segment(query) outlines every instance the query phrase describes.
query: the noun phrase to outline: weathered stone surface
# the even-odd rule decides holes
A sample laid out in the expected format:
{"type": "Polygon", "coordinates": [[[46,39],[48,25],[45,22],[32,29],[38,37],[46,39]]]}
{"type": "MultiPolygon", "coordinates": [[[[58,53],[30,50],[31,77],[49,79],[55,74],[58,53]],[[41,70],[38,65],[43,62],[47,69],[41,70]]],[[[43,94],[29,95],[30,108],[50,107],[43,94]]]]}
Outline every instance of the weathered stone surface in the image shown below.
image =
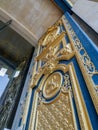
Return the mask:
{"type": "Polygon", "coordinates": [[[4,0],[0,0],[0,7],[4,10],[14,18],[20,23],[24,25],[29,31],[33,33],[36,39],[39,39],[42,35],[47,29],[47,28],[53,24],[60,18],[62,14],[60,10],[49,0],[36,0],[38,1],[32,0],[4,0]]]}

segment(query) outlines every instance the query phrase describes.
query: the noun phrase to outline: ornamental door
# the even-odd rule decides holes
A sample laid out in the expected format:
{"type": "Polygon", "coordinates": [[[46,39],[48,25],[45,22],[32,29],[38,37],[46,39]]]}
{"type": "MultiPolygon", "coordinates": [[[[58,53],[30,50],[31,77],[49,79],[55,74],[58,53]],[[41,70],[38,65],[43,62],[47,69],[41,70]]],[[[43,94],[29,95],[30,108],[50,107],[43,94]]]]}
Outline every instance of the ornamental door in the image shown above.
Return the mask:
{"type": "Polygon", "coordinates": [[[47,30],[47,31],[42,37],[39,41],[38,47],[36,53],[35,63],[33,71],[33,77],[31,83],[30,92],[31,96],[28,101],[30,102],[29,110],[27,120],[30,124],[26,126],[28,130],[84,130],[90,130],[94,129],[97,130],[96,128],[98,107],[97,92],[97,87],[95,83],[95,77],[98,73],[96,69],[95,65],[89,55],[84,44],[80,41],[73,28],[73,26],[76,26],[68,14],[64,15],[60,20],[47,30]]]}

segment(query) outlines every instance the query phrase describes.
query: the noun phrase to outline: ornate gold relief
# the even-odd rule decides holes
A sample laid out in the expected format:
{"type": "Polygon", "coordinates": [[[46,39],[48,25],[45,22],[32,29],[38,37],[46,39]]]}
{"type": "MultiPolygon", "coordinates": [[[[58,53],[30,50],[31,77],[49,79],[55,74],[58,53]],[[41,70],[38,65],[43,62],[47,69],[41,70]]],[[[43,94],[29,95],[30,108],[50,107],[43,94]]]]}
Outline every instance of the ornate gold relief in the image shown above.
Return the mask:
{"type": "Polygon", "coordinates": [[[63,48],[58,51],[58,46],[53,48],[54,47],[49,48],[49,52],[47,52],[47,54],[41,59],[40,60],[45,62],[46,63],[50,63],[56,61],[54,62],[59,62],[61,60],[70,60],[75,54],[75,53],[72,49],[70,45],[71,44],[67,44],[67,45],[63,47],[63,48]]]}
{"type": "Polygon", "coordinates": [[[37,111],[37,115],[36,130],[61,130],[59,129],[64,130],[75,130],[77,129],[75,124],[73,116],[75,116],[72,114],[74,114],[72,109],[71,98],[70,92],[61,92],[57,100],[52,103],[53,104],[49,103],[51,104],[46,104],[42,102],[40,102],[40,104],[38,106],[37,111]]]}
{"type": "MultiPolygon", "coordinates": [[[[49,54],[46,50],[46,56],[45,54],[43,58],[40,56],[42,55],[41,53],[38,57],[43,59],[39,59],[45,61],[45,63],[42,67],[38,69],[38,73],[37,71],[33,78],[32,87],[32,88],[36,85],[38,80],[42,75],[43,73],[44,75],[47,74],[51,73],[60,66],[59,64],[58,66],[59,61],[62,60],[67,60],[71,59],[74,55],[75,53],[72,49],[70,45],[71,44],[67,44],[66,46],[59,51],[56,52],[55,50],[56,48],[55,47],[53,48],[49,47],[52,49],[49,49],[49,54]]],[[[66,68],[65,70],[67,70],[67,68],[67,67],[66,67],[65,67],[67,65],[63,65],[61,66],[65,66],[64,67],[65,69],[66,68]]]]}
{"type": "Polygon", "coordinates": [[[47,61],[45,65],[43,66],[44,70],[44,74],[48,74],[53,72],[53,71],[56,67],[58,63],[58,61],[50,59],[51,60],[47,61]]]}
{"type": "Polygon", "coordinates": [[[47,99],[54,97],[58,92],[60,89],[62,82],[62,75],[58,72],[54,72],[56,73],[51,74],[46,81],[44,85],[43,92],[43,96],[47,99]]]}
{"type": "Polygon", "coordinates": [[[50,61],[46,63],[43,67],[39,69],[37,73],[34,75],[33,80],[31,86],[31,88],[34,88],[37,84],[42,75],[46,75],[46,76],[50,74],[54,71],[58,69],[58,70],[62,70],[63,72],[67,72],[68,71],[68,67],[64,64],[60,65],[60,63],[59,65],[57,61],[52,61],[54,62],[50,61]]]}
{"type": "Polygon", "coordinates": [[[62,19],[63,24],[65,28],[70,41],[73,49],[74,49],[75,53],[75,55],[79,64],[81,70],[84,77],[84,79],[86,83],[90,94],[96,110],[98,114],[98,97],[97,90],[98,86],[95,85],[93,81],[92,77],[94,74],[98,74],[98,72],[95,67],[93,63],[87,53],[85,49],[82,45],[80,41],[76,35],[68,21],[64,16],[62,19]],[[81,56],[81,52],[83,53],[81,56]],[[75,36],[75,40],[74,38],[75,36]]]}
{"type": "MultiPolygon", "coordinates": [[[[59,64],[58,66],[59,61],[62,60],[67,60],[71,59],[74,55],[75,53],[72,49],[70,45],[71,44],[67,44],[64,48],[59,51],[58,50],[57,52],[55,47],[53,48],[49,47],[52,49],[49,49],[49,54],[46,50],[46,56],[45,54],[43,58],[41,55],[43,54],[41,54],[38,56],[40,60],[46,61],[45,62],[45,63],[42,67],[38,69],[38,73],[37,71],[33,78],[33,81],[31,87],[32,85],[32,88],[36,85],[38,80],[42,75],[43,73],[44,75],[47,74],[51,73],[60,66],[59,64]],[[43,59],[40,59],[41,58],[43,59]]],[[[64,67],[65,69],[66,68],[65,70],[67,70],[67,68],[67,67],[66,67],[65,67],[67,65],[63,65],[61,66],[65,66],[64,67]]]]}
{"type": "MultiPolygon", "coordinates": [[[[60,80],[57,82],[58,78],[60,79],[60,75],[55,72],[49,76],[51,77],[49,79],[48,76],[49,74],[44,76],[43,80],[42,81],[39,86],[38,91],[36,91],[34,101],[33,107],[31,115],[29,130],[33,129],[35,126],[35,118],[36,120],[36,129],[40,129],[43,128],[43,130],[47,128],[47,129],[51,129],[54,130],[55,126],[58,130],[61,128],[65,130],[68,130],[68,128],[74,130],[74,129],[77,130],[76,124],[73,107],[72,106],[72,102],[71,100],[72,96],[74,94],[76,104],[79,118],[81,127],[82,130],[92,130],[92,126],[91,126],[88,114],[86,108],[81,92],[79,84],[77,79],[76,76],[74,69],[73,64],[69,64],[66,68],[66,66],[62,64],[60,64],[53,70],[62,70],[65,74],[64,78],[65,82],[64,81],[64,86],[61,85],[60,80]],[[71,114],[68,119],[66,115],[61,118],[60,118],[63,122],[63,118],[64,120],[66,125],[65,125],[58,121],[59,120],[58,115],[52,117],[50,113],[50,115],[49,115],[49,111],[51,112],[55,113],[55,109],[51,108],[56,103],[58,103],[59,107],[61,111],[60,111],[57,113],[64,112],[64,110],[67,115],[67,109],[70,109],[69,113],[70,111],[70,115],[71,114]],[[48,103],[44,100],[44,98],[39,97],[39,92],[42,91],[44,96],[46,97],[46,99],[52,98],[59,90],[61,91],[55,99],[48,103]],[[70,105],[62,110],[64,104],[66,104],[66,100],[65,100],[67,96],[70,97],[70,101],[68,98],[68,101],[70,105]],[[62,104],[62,105],[61,105],[59,101],[61,100],[60,97],[61,99],[63,94],[64,100],[62,104]],[[71,84],[69,82],[69,76],[65,73],[69,72],[71,81],[71,84]],[[51,122],[52,118],[54,119],[54,126],[51,122]],[[51,81],[52,81],[52,89],[51,88],[51,83],[48,82],[51,81]],[[72,83],[72,91],[71,88],[70,84],[71,85],[72,83]],[[59,125],[55,124],[57,121],[59,125]],[[53,76],[55,76],[56,74],[57,78],[53,76]],[[47,89],[48,91],[48,96],[47,93],[47,89]],[[53,86],[57,86],[57,88],[55,87],[53,86]],[[72,92],[74,93],[72,94],[71,94],[72,92]],[[54,81],[51,80],[53,79],[54,81]],[[69,86],[68,88],[66,87],[69,86]],[[53,91],[50,90],[52,90],[53,88],[53,91]],[[45,110],[50,110],[48,111],[45,110]],[[43,87],[44,85],[44,89],[43,87]],[[36,101],[36,105],[35,103],[36,101]],[[47,112],[48,114],[46,114],[47,112]],[[51,120],[49,120],[50,118],[51,120]],[[66,118],[66,122],[65,120],[66,118]],[[48,126],[47,124],[48,122],[48,126]],[[58,88],[60,89],[57,89],[58,88]],[[69,95],[71,96],[68,96],[69,95]],[[71,127],[72,126],[74,127],[71,127]]],[[[55,107],[58,107],[56,104],[55,107]]]]}
{"type": "Polygon", "coordinates": [[[69,71],[71,80],[73,93],[75,98],[75,101],[77,108],[79,118],[80,124],[82,130],[92,130],[92,126],[88,115],[86,107],[84,101],[80,87],[76,76],[73,64],[71,63],[69,66],[69,71]]]}
{"type": "Polygon", "coordinates": [[[49,34],[46,34],[42,40],[42,41],[41,45],[46,47],[48,45],[56,39],[57,35],[58,35],[59,27],[55,27],[53,28],[49,28],[47,33],[49,34]]]}
{"type": "Polygon", "coordinates": [[[56,54],[58,62],[60,60],[69,60],[75,55],[75,51],[73,51],[70,44],[67,44],[67,45],[62,48],[64,49],[62,49],[56,54]]]}
{"type": "MultiPolygon", "coordinates": [[[[34,97],[31,114],[29,128],[29,130],[34,130],[32,129],[41,130],[77,130],[77,125],[76,123],[74,111],[72,99],[74,97],[77,110],[81,128],[83,130],[92,130],[92,127],[90,122],[89,117],[84,101],[80,87],[76,76],[73,64],[69,64],[67,65],[63,64],[59,64],[60,59],[61,60],[69,60],[75,55],[76,55],[77,51],[74,47],[72,43],[72,40],[70,40],[71,44],[69,43],[67,44],[63,43],[65,39],[64,40],[65,32],[61,33],[62,34],[57,35],[57,28],[58,24],[54,27],[49,29],[45,36],[40,40],[39,45],[44,47],[43,52],[42,50],[41,54],[37,55],[36,60],[39,61],[44,61],[45,63],[42,67],[38,69],[33,78],[32,87],[31,85],[32,88],[37,85],[38,85],[38,87],[35,92],[34,97]],[[63,77],[64,83],[62,86],[62,74],[56,71],[59,71],[57,70],[63,71],[64,75],[63,77]],[[61,41],[63,44],[63,46],[58,52],[58,47],[60,44],[61,41]],[[50,40],[52,36],[54,37],[52,38],[54,39],[50,40]],[[53,35],[57,36],[55,38],[53,35]],[[41,80],[39,85],[39,80],[41,80]],[[70,74],[68,76],[67,72],[68,73],[70,74]],[[69,81],[70,78],[70,83],[69,81]]],[[[79,60],[83,61],[80,59],[79,59],[79,60]]],[[[61,20],[60,23],[61,25],[61,20]]]]}
{"type": "Polygon", "coordinates": [[[39,41],[39,44],[44,47],[48,46],[50,43],[51,43],[58,37],[60,29],[59,27],[60,21],[57,22],[52,26],[48,28],[47,32],[43,35],[39,41]]]}
{"type": "Polygon", "coordinates": [[[58,52],[58,46],[53,48],[54,47],[49,48],[49,52],[47,52],[47,54],[43,57],[45,58],[39,59],[46,62],[49,62],[51,60],[55,61],[53,60],[57,61],[62,60],[70,60],[75,54],[75,53],[72,49],[70,44],[65,45],[62,49],[61,48],[58,52]]]}
{"type": "Polygon", "coordinates": [[[51,50],[49,49],[53,48],[58,45],[64,36],[65,34],[65,32],[63,32],[59,35],[58,36],[58,37],[52,42],[48,45],[48,47],[43,50],[40,55],[36,57],[36,60],[39,60],[46,56],[46,54],[51,50]]]}

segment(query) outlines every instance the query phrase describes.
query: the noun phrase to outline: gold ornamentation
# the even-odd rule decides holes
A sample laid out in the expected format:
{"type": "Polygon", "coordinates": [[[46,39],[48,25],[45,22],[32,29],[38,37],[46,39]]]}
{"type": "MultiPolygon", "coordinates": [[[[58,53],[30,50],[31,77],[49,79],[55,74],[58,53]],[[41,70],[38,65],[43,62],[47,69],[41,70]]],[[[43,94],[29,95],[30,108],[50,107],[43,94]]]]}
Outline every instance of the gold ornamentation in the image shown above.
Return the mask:
{"type": "Polygon", "coordinates": [[[36,60],[40,60],[44,57],[46,56],[49,51],[49,49],[56,47],[61,41],[65,34],[65,32],[62,32],[55,40],[48,45],[48,47],[43,50],[40,55],[36,57],[36,60]]]}
{"type": "MultiPolygon", "coordinates": [[[[80,90],[80,86],[79,86],[74,70],[72,63],[71,65],[69,64],[67,68],[67,69],[63,69],[63,65],[60,65],[62,69],[65,73],[65,76],[64,78],[65,80],[63,88],[62,86],[61,88],[61,92],[65,93],[69,91],[70,93],[70,98],[71,98],[72,98],[71,93],[73,92],[70,92],[73,91],[78,112],[79,119],[81,124],[79,125],[81,125],[81,129],[84,130],[92,130],[92,126],[91,126],[90,122],[84,101],[80,90]],[[69,82],[69,76],[66,72],[68,72],[69,70],[71,80],[71,84],[69,82]],[[72,84],[72,90],[71,90],[71,86],[70,85],[72,84]],[[69,86],[67,89],[68,84],[69,86]],[[64,88],[65,87],[65,90],[64,88]]],[[[32,110],[32,119],[31,117],[30,122],[32,122],[33,119],[33,124],[35,124],[34,121],[35,118],[36,118],[36,124],[36,129],[43,128],[43,129],[48,128],[46,129],[50,128],[53,129],[56,124],[52,127],[53,124],[49,124],[50,123],[52,122],[48,122],[48,126],[47,127],[47,123],[44,120],[45,119],[46,121],[52,118],[51,115],[49,115],[49,112],[48,113],[49,116],[46,119],[46,116],[44,119],[44,114],[43,115],[42,113],[42,117],[38,115],[39,113],[40,107],[42,110],[43,105],[47,106],[45,105],[48,104],[47,105],[48,107],[49,103],[45,104],[45,101],[44,103],[43,98],[41,99],[40,97],[40,101],[39,103],[37,115],[36,115],[37,107],[37,102],[35,107],[35,105],[33,105],[34,110],[32,110]],[[42,121],[43,119],[44,124],[45,125],[40,125],[43,123],[39,121],[41,120],[42,121]],[[34,116],[37,116],[37,119],[36,117],[34,116]]],[[[66,114],[70,113],[69,114],[73,115],[74,127],[72,127],[76,130],[77,128],[75,124],[75,118],[73,114],[74,112],[74,110],[72,106],[72,102],[71,99],[70,100],[71,102],[70,101],[71,107],[71,112],[68,106],[68,108],[63,106],[63,110],[62,111],[66,110],[65,111],[66,114]],[[68,112],[67,111],[68,109],[68,112]]],[[[60,95],[56,97],[54,101],[53,99],[52,102],[51,101],[50,104],[53,104],[51,105],[54,106],[54,103],[59,100],[60,97],[60,95]]],[[[63,123],[64,127],[63,125],[64,129],[68,130],[66,129],[69,127],[71,126],[68,124],[64,125],[63,123]]],[[[40,91],[41,90],[43,85],[44,85],[44,82],[41,82],[40,86],[39,87],[40,91]]],[[[55,122],[58,121],[58,114],[59,112],[56,113],[57,115],[55,119],[55,122]]],[[[42,81],[48,81],[46,80],[47,78],[47,76],[46,74],[42,81]]],[[[67,98],[65,99],[64,97],[65,104],[69,103],[67,98]]],[[[32,125],[32,123],[30,123],[30,128],[33,129],[34,125],[32,125]]],[[[36,92],[35,96],[36,98],[36,94],[37,94],[37,98],[36,101],[38,101],[38,94],[36,92]]],[[[58,103],[59,104],[55,106],[57,106],[60,104],[60,100],[58,103]]],[[[55,113],[55,111],[57,110],[54,109],[53,113],[55,113]]],[[[61,127],[62,128],[62,125],[60,127],[60,124],[57,128],[61,127]]],[[[44,112],[45,114],[45,109],[46,109],[44,106],[44,112]]],[[[61,120],[63,119],[59,116],[61,120]]],[[[57,67],[56,70],[58,70],[57,67]]],[[[59,69],[60,71],[60,66],[59,69]]],[[[66,68],[66,66],[64,67],[66,68]]],[[[35,103],[35,100],[34,101],[35,103]]],[[[64,105],[64,102],[63,103],[64,105]]]]}
{"type": "MultiPolygon", "coordinates": [[[[33,87],[39,83],[37,82],[41,79],[39,86],[34,95],[34,99],[33,102],[31,115],[30,119],[29,130],[37,129],[38,130],[40,129],[45,130],[56,130],[54,129],[60,130],[61,128],[65,130],[77,130],[76,123],[73,106],[72,100],[72,96],[74,96],[77,109],[81,127],[82,130],[92,130],[92,126],[91,126],[89,118],[84,101],[80,88],[80,87],[75,74],[73,64],[66,65],[64,64],[59,64],[59,60],[68,60],[72,58],[77,52],[77,50],[75,50],[71,40],[70,39],[71,45],[70,44],[70,43],[63,46],[63,48],[58,51],[58,46],[64,37],[65,36],[65,32],[61,33],[62,34],[57,35],[56,39],[52,38],[55,39],[49,43],[49,40],[41,46],[47,46],[47,48],[44,48],[42,52],[35,58],[40,61],[45,61],[45,64],[40,68],[38,70],[33,81],[32,87],[33,87]],[[65,81],[63,86],[61,86],[60,77],[61,76],[56,73],[59,73],[54,71],[61,70],[65,73],[64,79],[65,81]],[[52,98],[60,89],[60,93],[51,101],[50,102],[44,101],[45,98],[48,99],[52,98]],[[43,92],[44,98],[40,96],[39,92],[43,92]],[[66,73],[69,72],[70,76],[66,73]],[[42,80],[41,78],[42,74],[43,76],[42,80]],[[71,81],[71,85],[69,81],[69,79],[71,81]],[[56,77],[54,76],[57,75],[56,77]],[[50,77],[52,78],[47,78],[50,77]]],[[[78,48],[81,47],[81,44],[77,42],[78,46],[78,48]]],[[[70,33],[74,34],[74,30],[70,33]]],[[[70,25],[68,25],[68,28],[70,28],[70,25]]],[[[40,45],[42,44],[40,41],[40,45]]],[[[60,23],[61,25],[61,20],[60,23]]],[[[51,33],[51,28],[50,31],[51,33]]]]}
{"type": "Polygon", "coordinates": [[[39,41],[39,44],[44,47],[45,47],[55,40],[59,34],[59,26],[55,25],[53,26],[52,26],[49,28],[48,28],[47,32],[43,35],[39,41]]]}
{"type": "Polygon", "coordinates": [[[91,122],[90,121],[87,111],[84,101],[80,87],[76,76],[73,64],[70,64],[69,67],[69,72],[71,80],[73,93],[74,95],[76,105],[78,113],[80,123],[81,127],[82,130],[92,130],[91,122]]]}
{"type": "Polygon", "coordinates": [[[31,88],[34,88],[37,84],[42,75],[46,75],[46,76],[50,74],[54,71],[58,69],[64,71],[62,72],[67,72],[68,68],[65,64],[60,65],[60,63],[59,65],[57,61],[51,61],[51,60],[47,62],[43,67],[38,70],[38,71],[34,76],[31,86],[31,88]]]}
{"type": "Polygon", "coordinates": [[[75,54],[75,53],[72,49],[70,44],[67,44],[67,45],[62,48],[64,49],[62,49],[56,54],[57,58],[56,60],[59,60],[57,61],[62,60],[70,60],[75,54]]]}
{"type": "Polygon", "coordinates": [[[44,74],[47,74],[52,73],[58,63],[57,61],[50,60],[45,64],[44,69],[44,74]]]}
{"type": "Polygon", "coordinates": [[[61,20],[58,21],[52,26],[48,28],[47,32],[43,35],[39,41],[39,44],[44,47],[46,47],[55,40],[58,36],[60,32],[60,26],[59,26],[61,22],[61,20]]]}
{"type": "Polygon", "coordinates": [[[33,79],[31,84],[31,88],[35,87],[36,86],[39,79],[42,75],[44,70],[41,68],[39,68],[38,72],[35,73],[35,75],[33,75],[33,79]]]}
{"type": "Polygon", "coordinates": [[[57,100],[51,104],[46,104],[42,102],[43,103],[39,104],[37,112],[37,119],[36,130],[61,130],[59,129],[66,130],[76,130],[77,128],[75,126],[73,116],[74,113],[72,113],[72,107],[70,101],[71,103],[70,98],[70,92],[64,92],[66,93],[61,92],[59,96],[58,100],[57,100]]]}
{"type": "Polygon", "coordinates": [[[41,59],[42,61],[46,62],[50,60],[56,60],[56,55],[55,55],[57,51],[58,48],[56,47],[52,48],[54,47],[50,47],[48,52],[47,52],[46,56],[41,59]]]}
{"type": "MultiPolygon", "coordinates": [[[[32,86],[32,82],[31,80],[27,91],[28,95],[27,93],[26,103],[24,109],[22,120],[22,123],[20,123],[24,125],[26,122],[29,109],[30,100],[31,98],[32,91],[31,84],[32,86]]],[[[34,56],[39,55],[40,48],[40,44],[39,46],[35,48],[34,56]]],[[[32,76],[33,77],[36,72],[36,65],[37,67],[36,61],[33,67],[33,71],[32,76]]],[[[33,57],[33,59],[34,59],[34,58],[33,57]]],[[[34,61],[33,60],[33,62],[34,62],[34,61]]],[[[34,83],[34,80],[33,81],[34,83]]]]}
{"type": "Polygon", "coordinates": [[[76,58],[77,58],[77,60],[81,70],[84,77],[84,79],[85,81],[90,94],[96,110],[98,114],[98,111],[98,89],[97,89],[98,87],[95,85],[93,80],[92,77],[94,74],[98,74],[98,70],[97,72],[96,68],[88,55],[85,49],[82,45],[80,41],[76,35],[74,31],[68,21],[64,16],[62,19],[63,24],[65,28],[70,41],[73,49],[74,49],[76,58]]]}
{"type": "Polygon", "coordinates": [[[71,90],[71,84],[69,74],[65,73],[64,78],[64,80],[63,85],[66,90],[71,90]]]}
{"type": "Polygon", "coordinates": [[[51,74],[46,81],[43,88],[43,93],[44,97],[48,99],[48,98],[52,98],[53,97],[57,94],[60,89],[62,82],[62,75],[58,72],[54,72],[56,73],[51,74]]]}
{"type": "Polygon", "coordinates": [[[29,126],[29,130],[34,130],[35,123],[36,117],[36,113],[38,100],[38,93],[39,92],[35,91],[33,103],[32,108],[32,112],[30,118],[29,126]]]}

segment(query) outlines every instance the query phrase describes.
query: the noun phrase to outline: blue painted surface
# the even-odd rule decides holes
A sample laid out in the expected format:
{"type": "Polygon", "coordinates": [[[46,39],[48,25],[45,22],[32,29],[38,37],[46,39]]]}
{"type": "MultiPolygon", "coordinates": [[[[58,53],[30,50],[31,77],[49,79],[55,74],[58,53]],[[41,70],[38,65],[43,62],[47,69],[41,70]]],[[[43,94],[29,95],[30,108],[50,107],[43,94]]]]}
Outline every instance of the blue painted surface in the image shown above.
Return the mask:
{"type": "Polygon", "coordinates": [[[32,108],[33,101],[35,89],[34,90],[33,88],[31,97],[30,101],[28,114],[26,124],[25,130],[28,130],[30,119],[31,112],[32,108]]]}
{"type": "Polygon", "coordinates": [[[68,0],[63,0],[66,5],[71,9],[73,7],[66,1],[68,0]]]}
{"type": "Polygon", "coordinates": [[[77,126],[77,130],[81,130],[79,120],[77,111],[75,102],[74,98],[72,98],[72,102],[74,110],[75,117],[77,126]]]}
{"type": "MultiPolygon", "coordinates": [[[[98,69],[98,48],[96,46],[86,34],[80,27],[71,17],[67,12],[65,15],[67,19],[68,19],[76,34],[80,40],[83,46],[87,52],[89,56],[91,59],[91,60],[94,64],[96,68],[97,71],[98,69]]],[[[77,75],[80,85],[82,92],[84,97],[85,103],[86,104],[90,119],[94,130],[98,130],[98,116],[95,110],[95,108],[92,101],[91,97],[89,93],[86,85],[84,80],[83,79],[81,72],[79,70],[78,64],[77,66],[75,62],[74,65],[75,63],[75,67],[77,70],[77,75]]],[[[92,77],[95,84],[96,85],[98,85],[98,75],[95,75],[92,77]]],[[[82,55],[85,52],[81,52],[82,55]]]]}
{"type": "Polygon", "coordinates": [[[98,85],[98,74],[96,74],[92,76],[93,81],[95,85],[98,85]]]}
{"type": "Polygon", "coordinates": [[[59,50],[63,48],[63,45],[61,41],[59,48],[59,50]]]}
{"type": "MultiPolygon", "coordinates": [[[[76,22],[71,18],[70,14],[66,13],[65,15],[67,19],[68,19],[76,34],[80,40],[83,46],[87,52],[89,56],[91,59],[91,60],[95,66],[97,71],[98,71],[98,61],[97,63],[98,59],[98,49],[91,39],[86,35],[86,34],[76,22]]],[[[98,128],[96,127],[98,127],[97,123],[98,121],[98,117],[93,104],[87,89],[87,88],[86,86],[84,90],[83,86],[84,87],[82,84],[83,88],[82,86],[83,90],[83,92],[86,93],[84,97],[85,97],[85,99],[89,113],[92,124],[94,128],[94,130],[97,130],[98,128]],[[87,94],[88,92],[88,96],[87,98],[87,94]]],[[[96,86],[97,84],[98,86],[98,75],[93,75],[93,76],[92,78],[96,86]]],[[[80,84],[82,82],[81,80],[80,84]]],[[[81,54],[83,53],[82,51],[81,54]]],[[[79,77],[79,74],[78,75],[79,77]]]]}
{"type": "Polygon", "coordinates": [[[98,124],[97,126],[98,121],[98,117],[94,106],[90,95],[89,93],[85,82],[80,69],[75,57],[70,60],[68,61],[60,61],[61,64],[68,64],[72,62],[74,66],[76,72],[76,76],[77,76],[81,91],[83,95],[84,101],[86,105],[89,116],[94,130],[98,130],[98,124]]]}
{"type": "Polygon", "coordinates": [[[29,108],[26,122],[25,130],[28,130],[30,121],[30,119],[32,108],[34,96],[35,91],[39,85],[43,77],[43,74],[42,76],[38,82],[37,87],[36,85],[32,91],[31,97],[30,100],[29,108]]]}
{"type": "Polygon", "coordinates": [[[44,61],[41,61],[41,66],[42,66],[46,63],[44,61]]]}
{"type": "Polygon", "coordinates": [[[22,118],[20,118],[18,126],[20,126],[22,121],[22,118]]]}
{"type": "Polygon", "coordinates": [[[67,35],[65,35],[66,43],[66,44],[70,43],[69,39],[67,35]]]}
{"type": "MultiPolygon", "coordinates": [[[[65,38],[64,36],[66,43],[66,44],[70,43],[69,39],[67,35],[65,35],[65,38]]],[[[61,32],[64,31],[66,31],[63,25],[61,25],[61,32]]]]}
{"type": "MultiPolygon", "coordinates": [[[[76,73],[79,83],[83,96],[87,109],[91,122],[92,126],[94,130],[98,130],[98,124],[97,126],[98,120],[98,116],[96,112],[95,108],[90,95],[89,93],[85,82],[80,69],[78,64],[75,58],[72,59],[68,61],[60,61],[60,63],[63,63],[68,64],[72,61],[74,65],[74,67],[76,71],[76,73]]],[[[98,48],[96,46],[84,32],[80,27],[72,18],[69,13],[65,13],[65,15],[72,27],[78,37],[86,51],[87,51],[88,54],[91,59],[91,60],[94,64],[97,70],[98,70],[98,48]]],[[[95,84],[98,85],[98,75],[94,75],[93,78],[95,84]]],[[[82,56],[84,53],[82,49],[80,53],[81,53],[82,56]]]]}
{"type": "MultiPolygon", "coordinates": [[[[88,54],[91,59],[91,60],[94,64],[97,70],[98,70],[98,48],[96,46],[91,40],[80,27],[72,18],[69,13],[65,13],[65,15],[72,27],[78,37],[86,51],[87,51],[88,54]]],[[[80,86],[83,96],[87,109],[92,125],[92,126],[94,130],[98,130],[98,116],[96,112],[95,108],[90,95],[89,93],[86,85],[81,72],[77,62],[76,59],[74,59],[72,60],[75,68],[78,79],[80,86]]],[[[98,85],[98,75],[94,75],[93,78],[93,82],[94,80],[95,85],[98,85]]],[[[84,54],[83,50],[80,52],[82,56],[83,53],[84,54]]],[[[70,62],[69,60],[68,63],[70,62]]],[[[62,62],[64,62],[63,60],[62,62]]]]}
{"type": "Polygon", "coordinates": [[[64,31],[65,31],[65,29],[63,25],[60,26],[61,32],[64,31]]]}
{"type": "Polygon", "coordinates": [[[75,21],[74,18],[73,20],[69,13],[65,13],[66,18],[68,19],[70,24],[71,24],[72,27],[79,39],[86,50],[92,61],[96,67],[97,71],[98,69],[98,61],[97,63],[98,59],[98,49],[94,43],[93,42],[81,28],[75,21]]]}
{"type": "Polygon", "coordinates": [[[76,73],[80,87],[82,92],[83,96],[87,109],[89,115],[92,125],[92,126],[94,130],[98,130],[98,124],[97,126],[98,121],[98,117],[94,106],[90,95],[89,93],[85,82],[81,72],[77,62],[76,59],[73,59],[73,63],[76,71],[76,73]]]}

